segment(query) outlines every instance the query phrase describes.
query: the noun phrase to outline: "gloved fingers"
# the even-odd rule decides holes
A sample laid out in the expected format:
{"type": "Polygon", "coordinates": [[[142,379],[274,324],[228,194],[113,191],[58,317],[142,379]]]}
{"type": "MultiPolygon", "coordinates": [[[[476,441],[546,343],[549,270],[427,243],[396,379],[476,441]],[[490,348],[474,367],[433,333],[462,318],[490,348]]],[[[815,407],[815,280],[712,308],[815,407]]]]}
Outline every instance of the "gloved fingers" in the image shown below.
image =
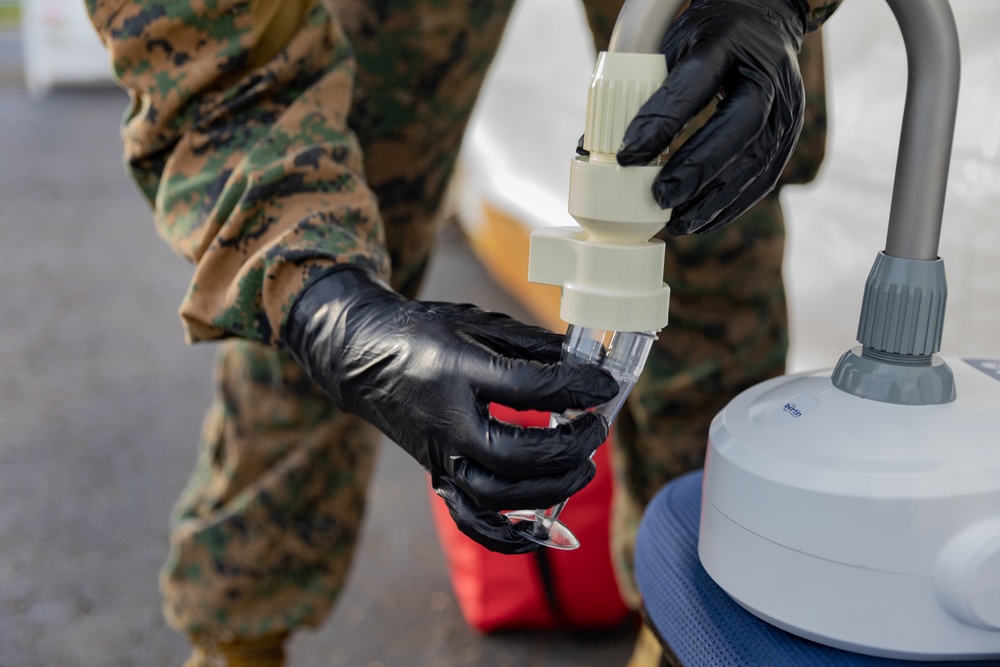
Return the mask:
{"type": "Polygon", "coordinates": [[[703,233],[723,228],[735,220],[769,193],[775,186],[793,149],[801,127],[801,114],[795,115],[796,101],[792,99],[773,109],[771,113],[783,113],[790,110],[792,117],[781,123],[768,122],[759,135],[716,178],[716,186],[703,191],[702,195],[674,208],[671,220],[667,227],[668,232],[674,235],[693,233],[703,233]]]}
{"type": "Polygon", "coordinates": [[[732,55],[717,42],[709,40],[697,44],[669,75],[663,86],[658,89],[642,107],[626,129],[622,145],[617,154],[618,163],[623,166],[645,165],[649,163],[664,151],[690,120],[706,106],[720,89],[733,62],[732,55]]]}
{"type": "Polygon", "coordinates": [[[695,233],[702,233],[723,227],[733,221],[735,217],[723,217],[722,212],[754,182],[765,185],[759,178],[764,169],[763,165],[748,157],[741,157],[736,164],[731,164],[725,172],[719,176],[717,186],[704,190],[701,195],[674,208],[667,229],[670,234],[676,236],[695,233]]]}
{"type": "Polygon", "coordinates": [[[558,426],[550,428],[526,428],[490,418],[485,443],[475,451],[467,454],[484,467],[499,475],[514,479],[559,474],[588,460],[592,454],[607,438],[609,428],[606,419],[597,413],[585,413],[558,426]]]}
{"type": "Polygon", "coordinates": [[[733,89],[705,125],[692,136],[677,153],[673,154],[655,179],[653,187],[654,197],[662,208],[675,208],[700,195],[703,191],[725,189],[725,194],[731,196],[749,183],[744,174],[727,169],[732,178],[720,182],[717,178],[730,164],[740,161],[746,162],[746,150],[765,128],[774,94],[757,85],[744,81],[733,89]]]}
{"type": "Polygon", "coordinates": [[[495,511],[525,509],[546,508],[565,500],[588,484],[596,474],[596,466],[589,458],[577,465],[555,474],[514,479],[497,474],[474,460],[463,458],[453,459],[449,478],[452,483],[469,497],[478,508],[495,511]]]}
{"type": "Polygon", "coordinates": [[[591,408],[611,400],[619,392],[619,385],[609,373],[593,365],[573,365],[565,363],[549,364],[501,357],[493,357],[480,369],[469,369],[467,376],[473,379],[477,386],[477,396],[481,401],[498,403],[517,410],[536,410],[560,413],[569,410],[591,408]]]}
{"type": "Polygon", "coordinates": [[[560,360],[562,336],[544,328],[522,322],[502,313],[486,310],[466,304],[433,303],[425,305],[432,309],[436,317],[443,318],[462,325],[458,331],[459,335],[472,340],[492,352],[506,356],[552,363],[560,360]]]}
{"type": "Polygon", "coordinates": [[[554,364],[560,360],[563,336],[539,327],[522,323],[505,317],[464,332],[470,337],[489,351],[506,357],[554,364]]]}
{"type": "MultiPolygon", "coordinates": [[[[717,213],[709,220],[703,222],[696,228],[684,233],[703,233],[721,229],[735,220],[757,203],[772,190],[785,164],[786,159],[778,159],[771,162],[765,172],[757,176],[749,186],[730,204],[717,213]]],[[[691,215],[694,220],[701,216],[698,211],[692,211],[691,215]]],[[[688,213],[682,213],[685,218],[688,213]]]]}
{"type": "Polygon", "coordinates": [[[435,480],[435,491],[445,502],[452,518],[461,532],[491,551],[507,554],[527,553],[539,548],[538,544],[525,539],[513,526],[508,519],[501,515],[497,511],[481,509],[465,494],[448,480],[435,480]]]}

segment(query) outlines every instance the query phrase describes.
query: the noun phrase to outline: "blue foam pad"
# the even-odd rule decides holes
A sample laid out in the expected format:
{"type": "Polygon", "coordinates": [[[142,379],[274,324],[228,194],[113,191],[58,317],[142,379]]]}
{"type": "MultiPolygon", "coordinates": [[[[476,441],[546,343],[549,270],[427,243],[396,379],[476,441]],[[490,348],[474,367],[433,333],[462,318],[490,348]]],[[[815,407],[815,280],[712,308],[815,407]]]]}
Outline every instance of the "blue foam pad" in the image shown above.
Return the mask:
{"type": "Polygon", "coordinates": [[[702,485],[702,471],[694,471],[674,480],[657,494],[647,508],[638,531],[635,555],[635,573],[647,617],[653,628],[685,666],[696,667],[910,667],[947,664],[951,667],[983,667],[997,662],[970,661],[929,663],[867,656],[825,646],[798,637],[764,622],[735,603],[709,576],[700,563],[697,551],[702,485]]]}

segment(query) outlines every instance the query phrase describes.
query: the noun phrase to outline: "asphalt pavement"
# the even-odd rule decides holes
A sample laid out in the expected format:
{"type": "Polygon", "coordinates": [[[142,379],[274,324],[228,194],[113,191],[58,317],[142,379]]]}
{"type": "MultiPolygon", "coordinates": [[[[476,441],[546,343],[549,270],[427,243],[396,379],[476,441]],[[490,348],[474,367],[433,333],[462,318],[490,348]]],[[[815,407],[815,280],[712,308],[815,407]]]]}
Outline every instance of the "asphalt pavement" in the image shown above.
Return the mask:
{"type": "MultiPolygon", "coordinates": [[[[212,345],[186,346],[176,311],[191,269],[155,235],[150,213],[122,169],[117,125],[127,105],[127,96],[111,87],[59,89],[39,101],[28,98],[18,75],[18,35],[7,28],[0,37],[0,667],[150,667],[180,665],[187,653],[186,641],[165,627],[155,577],[165,554],[167,515],[194,463],[199,426],[211,392],[212,345]]],[[[631,647],[630,633],[585,636],[556,632],[483,635],[465,625],[452,591],[440,547],[433,532],[423,470],[390,442],[382,446],[362,539],[350,580],[333,614],[320,629],[300,634],[290,645],[291,666],[403,667],[476,665],[486,667],[624,666],[631,647]]],[[[494,285],[454,229],[445,232],[424,293],[427,298],[469,301],[525,319],[531,318],[494,285]]]]}

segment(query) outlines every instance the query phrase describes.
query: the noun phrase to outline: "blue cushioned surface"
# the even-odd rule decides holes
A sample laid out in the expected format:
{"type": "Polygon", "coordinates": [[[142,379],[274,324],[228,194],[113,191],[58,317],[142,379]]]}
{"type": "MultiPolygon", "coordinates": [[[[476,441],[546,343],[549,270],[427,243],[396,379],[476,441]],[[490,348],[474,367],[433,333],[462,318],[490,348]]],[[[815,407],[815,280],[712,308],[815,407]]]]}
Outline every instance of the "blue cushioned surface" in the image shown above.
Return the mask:
{"type": "Polygon", "coordinates": [[[929,663],[866,656],[824,646],[795,636],[766,623],[736,604],[709,576],[701,565],[697,552],[702,483],[702,471],[696,471],[676,479],[657,494],[647,509],[638,532],[635,557],[635,574],[649,621],[683,664],[692,667],[793,667],[814,666],[847,667],[890,667],[940,665],[978,667],[997,662],[970,661],[929,663]]]}

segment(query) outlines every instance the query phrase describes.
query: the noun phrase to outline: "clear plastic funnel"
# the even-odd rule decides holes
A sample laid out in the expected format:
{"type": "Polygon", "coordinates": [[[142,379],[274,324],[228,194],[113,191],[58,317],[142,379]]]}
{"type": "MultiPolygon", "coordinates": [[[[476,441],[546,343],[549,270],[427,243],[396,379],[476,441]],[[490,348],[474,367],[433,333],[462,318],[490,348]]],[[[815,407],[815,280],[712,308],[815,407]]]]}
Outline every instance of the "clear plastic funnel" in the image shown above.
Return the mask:
{"type": "MultiPolygon", "coordinates": [[[[618,383],[619,391],[613,399],[590,410],[602,415],[610,426],[614,421],[641,373],[656,335],[657,331],[639,332],[613,331],[570,325],[564,338],[562,349],[562,362],[572,364],[590,364],[599,366],[611,374],[618,383]]],[[[546,509],[512,511],[504,513],[510,520],[528,539],[549,547],[566,550],[577,549],[580,545],[579,541],[558,518],[567,501],[546,509]]],[[[560,414],[553,413],[550,418],[550,426],[557,426],[581,415],[583,411],[568,411],[560,414]]]]}

